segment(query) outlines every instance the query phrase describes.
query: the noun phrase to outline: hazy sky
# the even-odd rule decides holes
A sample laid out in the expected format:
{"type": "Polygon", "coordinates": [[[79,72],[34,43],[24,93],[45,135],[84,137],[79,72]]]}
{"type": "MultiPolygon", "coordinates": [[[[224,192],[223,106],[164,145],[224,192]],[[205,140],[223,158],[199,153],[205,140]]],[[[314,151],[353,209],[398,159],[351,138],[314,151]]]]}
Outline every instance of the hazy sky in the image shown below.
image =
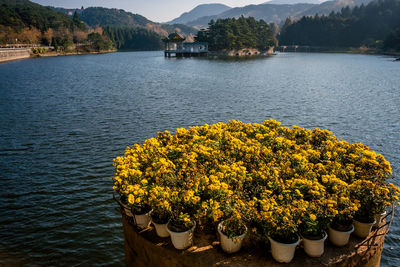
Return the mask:
{"type": "Polygon", "coordinates": [[[160,22],[165,22],[174,19],[184,12],[186,12],[192,9],[199,4],[214,3],[221,3],[233,7],[238,7],[253,4],[259,4],[269,1],[267,0],[194,0],[30,0],[43,5],[70,8],[97,6],[112,8],[120,8],[131,12],[140,14],[153,21],[160,22]]]}

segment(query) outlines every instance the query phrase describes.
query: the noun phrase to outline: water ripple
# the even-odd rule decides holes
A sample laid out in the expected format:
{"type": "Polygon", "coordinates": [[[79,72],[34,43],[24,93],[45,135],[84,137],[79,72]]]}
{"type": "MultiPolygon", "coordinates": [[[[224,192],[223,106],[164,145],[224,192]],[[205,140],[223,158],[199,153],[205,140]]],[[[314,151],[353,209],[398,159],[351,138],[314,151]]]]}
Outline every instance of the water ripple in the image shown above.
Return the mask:
{"type": "MultiPolygon", "coordinates": [[[[281,54],[274,57],[255,60],[212,60],[196,59],[174,60],[164,59],[160,52],[142,52],[48,58],[5,63],[0,65],[0,222],[0,264],[81,266],[94,265],[120,266],[124,264],[123,239],[120,215],[116,211],[112,197],[110,178],[113,174],[112,159],[123,154],[126,147],[156,135],[157,131],[168,130],[173,132],[176,128],[235,119],[247,122],[259,122],[272,117],[287,126],[297,125],[311,129],[317,127],[330,129],[340,138],[353,142],[363,142],[386,157],[391,162],[396,184],[400,184],[398,176],[400,172],[400,118],[399,63],[390,61],[388,57],[330,54],[281,54]]],[[[397,214],[391,232],[386,238],[381,265],[396,266],[400,258],[397,252],[400,248],[400,220],[397,214]]]]}

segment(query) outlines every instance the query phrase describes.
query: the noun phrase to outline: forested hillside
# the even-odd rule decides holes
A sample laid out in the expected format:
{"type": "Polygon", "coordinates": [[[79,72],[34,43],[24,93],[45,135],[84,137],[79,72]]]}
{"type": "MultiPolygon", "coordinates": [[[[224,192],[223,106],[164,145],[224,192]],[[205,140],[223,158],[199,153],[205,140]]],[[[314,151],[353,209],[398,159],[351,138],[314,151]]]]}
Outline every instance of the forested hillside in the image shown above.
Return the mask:
{"type": "Polygon", "coordinates": [[[161,37],[157,33],[141,28],[126,27],[110,26],[104,26],[104,33],[114,42],[117,49],[120,50],[136,50],[134,51],[143,50],[161,50],[163,46],[162,45],[161,37]]]}
{"type": "Polygon", "coordinates": [[[273,36],[273,33],[268,24],[262,20],[258,21],[251,17],[247,18],[243,17],[236,19],[235,18],[219,19],[215,22],[212,20],[209,24],[209,29],[206,31],[199,31],[197,39],[199,41],[207,41],[209,44],[209,51],[217,51],[226,49],[229,50],[237,50],[245,48],[256,48],[262,51],[266,50],[271,46],[275,46],[275,40],[273,36]]]}
{"type": "Polygon", "coordinates": [[[27,0],[0,0],[0,25],[8,27],[12,27],[18,30],[28,27],[34,27],[42,32],[52,28],[54,29],[65,28],[72,30],[75,28],[85,30],[86,26],[79,21],[75,21],[68,16],[64,14],[56,12],[49,8],[31,2],[27,0]]]}
{"type": "Polygon", "coordinates": [[[134,14],[129,12],[127,12],[121,9],[111,9],[99,7],[91,7],[84,9],[81,13],[81,19],[90,26],[94,27],[96,26],[115,25],[122,26],[120,25],[129,26],[139,26],[146,27],[146,23],[151,23],[151,21],[144,17],[138,14],[134,14]]]}
{"type": "MultiPolygon", "coordinates": [[[[176,31],[185,36],[189,41],[197,31],[193,28],[182,24],[162,24],[153,22],[138,14],[134,14],[120,9],[113,8],[113,9],[98,7],[90,7],[85,9],[76,9],[75,11],[79,13],[84,22],[91,27],[101,27],[105,29],[104,33],[115,43],[117,49],[124,50],[158,50],[162,49],[162,44],[161,39],[170,33],[176,31]]],[[[59,8],[52,8],[65,13],[70,10],[59,8]]]]}
{"type": "Polygon", "coordinates": [[[39,5],[26,0],[0,0],[0,44],[34,44],[51,45],[58,49],[66,50],[71,49],[79,43],[80,48],[88,51],[95,50],[105,50],[113,48],[110,40],[102,35],[102,29],[91,29],[82,21],[77,13],[72,18],[64,14],[55,11],[50,8],[39,5]]]}
{"type": "Polygon", "coordinates": [[[283,28],[279,38],[280,45],[291,45],[293,44],[300,45],[334,47],[358,47],[363,46],[390,49],[399,49],[399,44],[395,42],[399,39],[400,25],[400,0],[380,0],[369,3],[367,6],[362,5],[358,7],[351,8],[347,7],[336,13],[332,12],[329,16],[323,16],[303,17],[298,21],[292,23],[288,21],[283,28]]]}

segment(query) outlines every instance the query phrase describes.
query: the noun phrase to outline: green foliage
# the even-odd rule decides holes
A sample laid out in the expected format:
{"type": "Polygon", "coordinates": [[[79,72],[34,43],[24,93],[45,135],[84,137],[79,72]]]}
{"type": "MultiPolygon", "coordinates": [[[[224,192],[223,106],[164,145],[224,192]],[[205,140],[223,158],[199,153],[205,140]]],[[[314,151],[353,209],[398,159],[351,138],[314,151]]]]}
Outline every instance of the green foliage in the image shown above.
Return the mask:
{"type": "Polygon", "coordinates": [[[383,45],[386,50],[391,50],[400,51],[400,27],[398,27],[389,34],[386,38],[383,45]]]}
{"type": "Polygon", "coordinates": [[[179,29],[181,34],[187,35],[192,34],[196,34],[197,30],[195,28],[182,24],[161,24],[161,28],[166,31],[170,33],[175,32],[177,28],[178,29],[179,29]]]}
{"type": "Polygon", "coordinates": [[[21,29],[25,27],[33,26],[43,32],[51,28],[57,29],[60,28],[68,28],[72,30],[74,27],[74,21],[68,16],[64,14],[55,11],[47,7],[42,6],[38,4],[33,3],[27,0],[0,0],[0,25],[9,26],[21,29]]]}
{"type": "Polygon", "coordinates": [[[89,26],[93,27],[98,26],[107,26],[105,25],[114,26],[140,26],[145,27],[147,23],[152,23],[148,19],[138,14],[134,14],[125,11],[121,9],[111,9],[100,7],[90,7],[83,10],[81,16],[82,20],[86,22],[89,26]]]}
{"type": "Polygon", "coordinates": [[[302,45],[331,47],[358,47],[362,46],[373,47],[380,47],[384,39],[388,40],[384,43],[386,48],[396,48],[395,33],[390,38],[389,35],[396,27],[400,27],[400,0],[378,0],[370,3],[366,6],[362,5],[351,9],[347,7],[336,13],[332,12],[327,16],[302,17],[299,21],[293,23],[288,19],[281,31],[279,38],[280,45],[302,45]]]}
{"type": "Polygon", "coordinates": [[[79,14],[75,10],[73,17],[73,24],[78,28],[82,30],[87,30],[87,26],[85,24],[80,18],[79,14]]]}
{"type": "Polygon", "coordinates": [[[151,31],[142,28],[126,27],[118,27],[106,26],[103,33],[115,43],[117,49],[122,50],[162,50],[162,45],[161,36],[151,31]]]}
{"type": "Polygon", "coordinates": [[[46,49],[44,48],[32,48],[32,50],[33,54],[37,55],[42,54],[46,52],[46,49]]]}
{"type": "Polygon", "coordinates": [[[186,35],[197,32],[194,28],[181,24],[175,24],[171,25],[167,24],[161,24],[155,23],[140,15],[127,12],[121,9],[111,9],[99,7],[91,7],[83,10],[81,14],[81,19],[91,27],[101,26],[130,27],[141,28],[145,28],[149,25],[153,27],[157,26],[158,27],[168,32],[174,32],[178,27],[182,33],[186,35]]]}
{"type": "Polygon", "coordinates": [[[111,41],[110,41],[102,36],[98,33],[97,32],[93,32],[88,35],[88,41],[90,45],[90,47],[98,51],[110,49],[112,45],[111,41]]]}
{"type": "MultiPolygon", "coordinates": [[[[0,41],[3,43],[12,43],[16,42],[48,45],[52,45],[56,51],[67,51],[75,48],[77,49],[81,47],[88,51],[94,51],[107,50],[112,48],[112,42],[106,37],[102,36],[98,33],[92,33],[88,35],[88,26],[80,19],[79,15],[76,11],[72,18],[62,13],[56,11],[50,8],[39,5],[26,0],[0,0],[0,41]]],[[[34,51],[34,53],[42,53],[39,51],[34,51]]]]}
{"type": "Polygon", "coordinates": [[[209,43],[209,51],[217,51],[227,49],[227,50],[249,48],[257,48],[261,50],[267,50],[270,46],[274,46],[276,43],[269,25],[264,20],[256,21],[253,17],[245,18],[243,16],[237,19],[233,18],[219,19],[217,21],[211,20],[209,24],[209,29],[206,31],[200,31],[195,40],[202,42],[204,41],[209,43]]]}

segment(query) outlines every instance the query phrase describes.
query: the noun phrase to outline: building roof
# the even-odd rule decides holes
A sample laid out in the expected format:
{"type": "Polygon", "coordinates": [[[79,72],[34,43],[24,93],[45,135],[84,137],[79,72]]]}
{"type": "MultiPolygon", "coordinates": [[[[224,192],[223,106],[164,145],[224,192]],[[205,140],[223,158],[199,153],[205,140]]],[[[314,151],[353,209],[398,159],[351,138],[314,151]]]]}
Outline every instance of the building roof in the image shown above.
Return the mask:
{"type": "Polygon", "coordinates": [[[172,33],[167,36],[169,37],[164,38],[163,41],[165,42],[170,41],[174,42],[183,41],[186,39],[180,35],[179,34],[175,32],[176,33],[172,33]]]}

